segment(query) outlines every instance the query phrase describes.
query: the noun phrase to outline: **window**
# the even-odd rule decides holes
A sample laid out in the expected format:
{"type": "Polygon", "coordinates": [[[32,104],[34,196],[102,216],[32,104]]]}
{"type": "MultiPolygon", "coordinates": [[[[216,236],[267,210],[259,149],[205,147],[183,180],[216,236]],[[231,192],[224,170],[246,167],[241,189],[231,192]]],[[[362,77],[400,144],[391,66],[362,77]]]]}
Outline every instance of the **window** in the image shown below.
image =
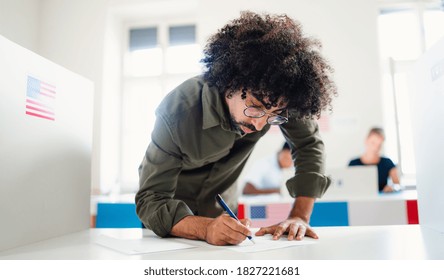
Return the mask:
{"type": "Polygon", "coordinates": [[[126,55],[124,71],[126,77],[133,77],[156,76],[161,75],[162,71],[162,48],[159,46],[157,38],[157,28],[155,27],[148,28],[130,29],[128,53],[126,55]]]}
{"type": "Polygon", "coordinates": [[[386,120],[386,132],[387,138],[385,146],[385,153],[390,157],[397,160],[399,169],[403,179],[403,183],[408,185],[414,181],[416,171],[412,137],[411,116],[409,100],[409,87],[407,74],[417,58],[444,35],[444,4],[439,1],[415,1],[401,6],[397,5],[385,4],[381,6],[379,20],[380,51],[384,69],[382,78],[386,120]]]}
{"type": "Polygon", "coordinates": [[[127,32],[128,42],[124,56],[124,71],[122,95],[122,128],[121,151],[121,192],[135,192],[138,188],[138,175],[137,171],[149,142],[155,119],[155,109],[166,94],[183,81],[201,72],[200,60],[202,56],[202,51],[196,40],[196,26],[192,24],[171,24],[163,23],[155,25],[142,27],[128,27],[127,32]]]}

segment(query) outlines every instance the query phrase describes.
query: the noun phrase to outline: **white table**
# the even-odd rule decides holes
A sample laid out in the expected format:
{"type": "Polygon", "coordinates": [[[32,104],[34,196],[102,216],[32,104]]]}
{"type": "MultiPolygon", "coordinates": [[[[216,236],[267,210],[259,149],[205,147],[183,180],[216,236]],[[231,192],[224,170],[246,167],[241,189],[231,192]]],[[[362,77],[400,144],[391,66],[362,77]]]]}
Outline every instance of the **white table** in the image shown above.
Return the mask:
{"type": "Polygon", "coordinates": [[[315,229],[320,237],[319,241],[315,244],[251,253],[241,253],[221,248],[193,248],[174,251],[135,255],[125,255],[94,243],[98,235],[103,233],[123,236],[132,234],[143,229],[91,229],[0,252],[0,259],[9,260],[32,260],[36,259],[45,260],[91,260],[146,259],[167,260],[171,259],[182,260],[198,259],[207,260],[227,259],[240,260],[260,259],[264,260],[273,259],[323,260],[330,259],[347,260],[351,259],[364,260],[409,259],[413,260],[434,259],[444,260],[444,234],[418,225],[400,225],[396,226],[365,226],[343,227],[320,227],[315,229]]]}

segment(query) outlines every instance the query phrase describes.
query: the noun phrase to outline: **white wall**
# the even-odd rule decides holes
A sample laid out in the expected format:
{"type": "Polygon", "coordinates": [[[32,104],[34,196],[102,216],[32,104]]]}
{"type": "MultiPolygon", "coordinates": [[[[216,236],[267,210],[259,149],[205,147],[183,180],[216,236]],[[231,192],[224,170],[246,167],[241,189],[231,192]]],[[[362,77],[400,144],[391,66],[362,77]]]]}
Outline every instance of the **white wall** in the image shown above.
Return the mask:
{"type": "Polygon", "coordinates": [[[39,53],[50,60],[67,68],[93,81],[95,86],[94,113],[93,154],[92,164],[93,172],[92,185],[95,190],[100,186],[101,162],[106,162],[108,158],[102,158],[101,132],[102,128],[101,122],[102,118],[102,104],[103,96],[107,94],[102,92],[103,59],[106,16],[107,0],[97,0],[91,1],[81,0],[77,1],[63,0],[42,0],[39,39],[39,53]]]}
{"type": "Polygon", "coordinates": [[[122,61],[121,57],[122,53],[122,42],[123,33],[120,20],[112,13],[107,13],[106,18],[103,55],[103,70],[101,83],[102,87],[101,110],[100,117],[97,125],[101,128],[100,133],[100,142],[98,146],[100,149],[100,171],[96,179],[100,182],[94,185],[94,192],[101,192],[106,193],[111,192],[116,193],[119,188],[120,152],[118,152],[121,144],[121,93],[122,61]]]}
{"type": "MultiPolygon", "coordinates": [[[[334,68],[339,95],[334,102],[333,114],[329,118],[329,131],[322,132],[326,145],[328,167],[345,166],[350,158],[357,155],[362,151],[364,138],[369,127],[382,124],[382,100],[380,92],[380,78],[377,36],[377,3],[373,0],[350,1],[346,0],[301,0],[297,1],[285,0],[258,0],[254,1],[236,0],[130,0],[126,1],[120,0],[42,0],[26,1],[0,0],[0,34],[17,36],[11,40],[21,41],[47,58],[93,81],[95,85],[95,101],[93,155],[93,186],[94,190],[113,188],[118,181],[118,151],[120,127],[119,114],[120,73],[118,69],[120,64],[121,28],[128,16],[132,14],[140,19],[156,16],[173,17],[182,11],[188,13],[191,6],[197,15],[198,41],[204,44],[209,35],[215,32],[231,19],[239,16],[239,11],[247,9],[259,12],[286,13],[302,23],[305,32],[318,38],[324,44],[323,52],[334,68]],[[16,16],[5,19],[4,15],[9,15],[11,9],[18,14],[24,14],[34,23],[23,25],[24,19],[16,16]],[[112,135],[105,140],[102,135],[112,135]],[[38,21],[38,28],[34,25],[38,21]]],[[[276,151],[281,145],[282,137],[278,134],[270,134],[260,141],[257,148],[252,155],[252,159],[264,156],[276,151]]]]}
{"type": "Polygon", "coordinates": [[[0,0],[0,34],[12,41],[34,52],[37,50],[38,42],[38,27],[40,7],[40,0],[0,0]]]}

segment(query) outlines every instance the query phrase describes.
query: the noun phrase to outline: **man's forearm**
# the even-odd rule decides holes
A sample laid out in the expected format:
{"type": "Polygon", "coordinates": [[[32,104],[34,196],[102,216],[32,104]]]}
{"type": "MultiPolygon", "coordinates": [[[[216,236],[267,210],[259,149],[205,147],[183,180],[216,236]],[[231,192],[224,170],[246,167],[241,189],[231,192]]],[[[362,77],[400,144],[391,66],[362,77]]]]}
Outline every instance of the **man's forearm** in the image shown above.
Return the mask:
{"type": "Polygon", "coordinates": [[[289,218],[293,218],[298,217],[309,223],[311,215],[313,210],[315,200],[316,199],[312,197],[300,196],[295,199],[295,202],[291,211],[290,210],[289,218]]]}
{"type": "Polygon", "coordinates": [[[208,224],[213,221],[213,219],[204,217],[196,216],[187,216],[181,220],[175,225],[173,227],[171,231],[171,235],[184,238],[191,239],[206,240],[208,224]]]}

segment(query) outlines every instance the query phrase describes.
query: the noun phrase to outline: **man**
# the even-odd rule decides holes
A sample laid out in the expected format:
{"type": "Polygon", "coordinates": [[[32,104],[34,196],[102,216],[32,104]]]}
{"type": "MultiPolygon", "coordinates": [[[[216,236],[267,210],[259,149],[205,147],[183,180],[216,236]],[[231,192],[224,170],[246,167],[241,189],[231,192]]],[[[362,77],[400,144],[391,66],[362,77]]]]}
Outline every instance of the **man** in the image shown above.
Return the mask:
{"type": "Polygon", "coordinates": [[[220,193],[231,209],[237,209],[237,201],[235,183],[256,143],[269,129],[271,125],[279,125],[294,154],[296,171],[295,176],[286,183],[289,191],[296,200],[288,218],[281,223],[260,229],[255,235],[273,234],[275,240],[288,233],[288,240],[301,239],[305,236],[318,237],[308,224],[316,197],[321,197],[331,182],[323,173],[323,143],[318,134],[318,127],[313,118],[330,105],[332,97],[336,92],[334,85],[329,76],[331,69],[316,49],[321,45],[316,41],[302,36],[301,26],[286,16],[260,15],[245,11],[241,17],[231,22],[210,38],[204,52],[203,64],[207,67],[203,75],[188,80],[168,94],[156,110],[157,117],[151,140],[139,169],[140,179],[140,189],[136,195],[137,214],[146,227],[150,228],[159,236],[173,236],[202,240],[215,245],[240,244],[250,233],[247,219],[240,223],[225,214],[216,202],[215,195],[220,193]]]}
{"type": "Polygon", "coordinates": [[[285,142],[284,144],[277,154],[264,158],[254,163],[248,174],[244,177],[245,185],[243,189],[243,194],[248,195],[271,194],[276,193],[280,193],[281,187],[284,181],[284,169],[292,168],[293,164],[291,152],[289,145],[285,142]]]}

